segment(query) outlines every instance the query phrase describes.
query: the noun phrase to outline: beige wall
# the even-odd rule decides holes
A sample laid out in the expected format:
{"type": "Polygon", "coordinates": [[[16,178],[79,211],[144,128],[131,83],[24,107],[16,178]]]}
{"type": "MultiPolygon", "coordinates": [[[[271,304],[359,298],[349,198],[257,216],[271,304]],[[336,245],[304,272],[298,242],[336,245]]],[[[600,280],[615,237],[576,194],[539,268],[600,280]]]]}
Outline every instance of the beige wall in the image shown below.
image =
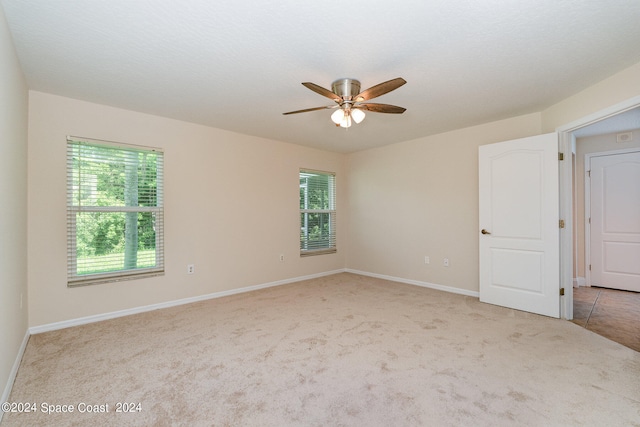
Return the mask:
{"type": "Polygon", "coordinates": [[[27,330],[27,249],[26,242],[27,224],[26,220],[27,210],[27,132],[28,98],[27,86],[13,47],[3,11],[0,6],[0,201],[0,393],[4,393],[14,363],[27,330]],[[23,308],[19,306],[23,298],[23,308]]]}
{"type": "Polygon", "coordinates": [[[342,247],[346,233],[345,155],[316,150],[295,145],[247,136],[202,126],[31,91],[30,99],[28,167],[29,189],[29,325],[35,326],[287,279],[344,268],[345,251],[342,247]],[[161,277],[68,289],[66,282],[65,152],[67,135],[162,147],[165,153],[165,240],[166,274],[161,277]],[[300,167],[336,172],[338,190],[338,254],[299,258],[299,193],[298,172],[300,167]],[[195,264],[195,275],[186,275],[186,264],[195,264]],[[285,262],[278,261],[280,253],[285,254],[285,262]]]}
{"type": "Polygon", "coordinates": [[[622,71],[542,111],[542,126],[543,132],[552,132],[561,127],[588,116],[640,95],[640,62],[622,71]]]}
{"type": "MultiPolygon", "coordinates": [[[[640,128],[633,131],[633,140],[625,143],[616,143],[616,133],[580,138],[576,139],[576,168],[575,173],[576,181],[576,206],[575,206],[577,233],[576,237],[577,245],[576,255],[577,259],[577,277],[586,277],[585,268],[585,189],[585,165],[584,161],[585,154],[634,148],[640,148],[640,128]]],[[[633,185],[640,185],[640,183],[629,183],[633,185]]]]}
{"type": "Polygon", "coordinates": [[[540,114],[522,116],[356,153],[350,155],[348,166],[349,205],[349,249],[347,266],[352,269],[474,291],[478,291],[478,149],[480,145],[540,134],[540,114]],[[442,261],[445,257],[450,259],[450,267],[444,267],[442,261]],[[424,256],[430,256],[430,265],[425,265],[424,256]]]}

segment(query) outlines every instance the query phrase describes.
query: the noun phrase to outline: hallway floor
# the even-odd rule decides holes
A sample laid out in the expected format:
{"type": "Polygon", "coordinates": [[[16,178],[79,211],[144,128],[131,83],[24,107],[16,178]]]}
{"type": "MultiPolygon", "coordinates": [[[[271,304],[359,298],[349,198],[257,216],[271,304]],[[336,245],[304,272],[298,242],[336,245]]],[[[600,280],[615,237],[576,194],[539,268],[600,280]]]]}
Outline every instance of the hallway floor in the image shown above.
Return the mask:
{"type": "Polygon", "coordinates": [[[593,332],[640,352],[640,293],[592,287],[573,288],[574,298],[574,317],[573,322],[593,332]]]}

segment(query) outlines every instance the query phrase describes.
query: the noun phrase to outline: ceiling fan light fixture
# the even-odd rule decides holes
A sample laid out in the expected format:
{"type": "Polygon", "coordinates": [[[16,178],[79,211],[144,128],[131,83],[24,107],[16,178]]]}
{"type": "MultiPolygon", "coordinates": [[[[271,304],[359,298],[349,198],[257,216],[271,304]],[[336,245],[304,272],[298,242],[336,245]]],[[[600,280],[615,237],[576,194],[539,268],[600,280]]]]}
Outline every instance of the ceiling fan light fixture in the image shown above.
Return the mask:
{"type": "Polygon", "coordinates": [[[340,126],[344,128],[349,128],[352,124],[352,119],[350,115],[346,112],[345,112],[344,116],[341,122],[340,121],[340,126]]]}
{"type": "Polygon", "coordinates": [[[331,116],[331,120],[337,125],[340,125],[343,120],[345,116],[345,111],[341,108],[340,108],[333,112],[331,116]]]}
{"type": "Polygon", "coordinates": [[[357,124],[361,123],[364,119],[366,115],[364,111],[360,109],[355,108],[351,110],[351,116],[354,122],[357,124]]]}

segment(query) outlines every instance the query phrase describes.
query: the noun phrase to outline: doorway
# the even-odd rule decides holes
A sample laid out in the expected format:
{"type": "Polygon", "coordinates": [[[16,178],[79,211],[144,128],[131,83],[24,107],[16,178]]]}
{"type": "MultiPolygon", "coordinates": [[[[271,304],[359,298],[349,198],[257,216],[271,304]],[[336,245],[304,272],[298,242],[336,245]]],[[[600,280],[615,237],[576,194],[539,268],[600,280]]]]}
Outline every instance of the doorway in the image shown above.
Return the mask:
{"type": "MultiPolygon", "coordinates": [[[[580,178],[574,166],[582,161],[581,157],[577,155],[578,138],[582,141],[595,135],[614,134],[627,130],[640,128],[640,96],[609,108],[566,125],[558,129],[560,137],[560,150],[566,157],[576,161],[560,162],[560,214],[565,220],[567,228],[561,234],[561,285],[566,291],[561,299],[562,317],[569,320],[573,319],[573,286],[582,285],[586,283],[584,274],[580,267],[580,260],[584,260],[584,254],[580,249],[580,236],[577,232],[585,227],[580,222],[578,207],[585,204],[579,201],[584,193],[576,190],[574,185],[580,178]]],[[[640,132],[636,132],[636,143],[640,144],[640,132]]]]}

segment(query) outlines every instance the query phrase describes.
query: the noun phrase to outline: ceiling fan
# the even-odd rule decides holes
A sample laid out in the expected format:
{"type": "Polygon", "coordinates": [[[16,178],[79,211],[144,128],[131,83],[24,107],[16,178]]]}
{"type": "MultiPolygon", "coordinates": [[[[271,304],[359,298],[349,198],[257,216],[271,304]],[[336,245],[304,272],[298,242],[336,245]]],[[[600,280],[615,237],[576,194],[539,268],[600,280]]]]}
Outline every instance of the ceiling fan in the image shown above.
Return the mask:
{"type": "Polygon", "coordinates": [[[381,113],[402,114],[406,109],[402,107],[387,104],[373,103],[364,103],[364,102],[387,93],[396,89],[405,84],[407,82],[402,78],[396,78],[379,84],[360,92],[361,85],[358,80],[347,78],[333,81],[331,91],[313,83],[307,82],[301,83],[307,88],[317,93],[335,101],[336,105],[317,107],[283,113],[285,115],[301,113],[326,109],[337,109],[331,116],[332,121],[338,126],[349,128],[352,124],[352,122],[359,123],[365,118],[365,111],[381,113]]]}

